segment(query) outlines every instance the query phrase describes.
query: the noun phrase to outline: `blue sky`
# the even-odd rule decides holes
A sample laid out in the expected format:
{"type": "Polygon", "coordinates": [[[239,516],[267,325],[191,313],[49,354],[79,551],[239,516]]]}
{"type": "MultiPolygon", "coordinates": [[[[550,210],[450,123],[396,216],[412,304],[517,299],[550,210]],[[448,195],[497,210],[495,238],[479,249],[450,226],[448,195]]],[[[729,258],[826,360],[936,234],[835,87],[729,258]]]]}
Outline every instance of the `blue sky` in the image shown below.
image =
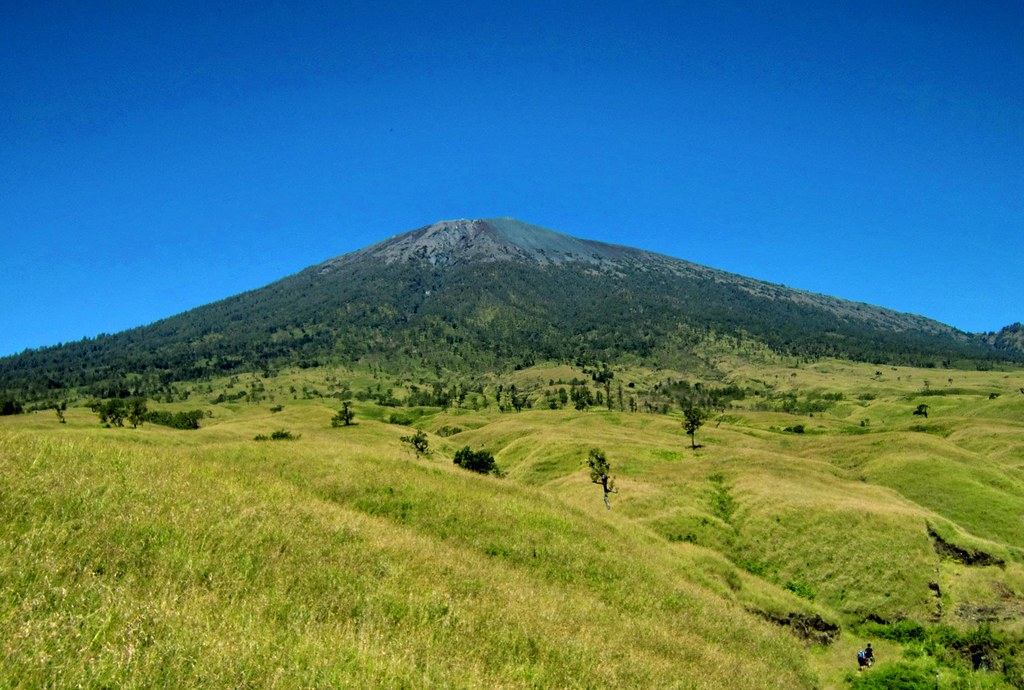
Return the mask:
{"type": "Polygon", "coordinates": [[[1024,319],[1024,2],[639,2],[539,3],[222,2],[41,2],[0,4],[0,355],[138,326],[275,280],[315,263],[440,219],[509,216],[582,237],[644,248],[749,276],[932,317],[968,331],[989,331],[1024,319]]]}

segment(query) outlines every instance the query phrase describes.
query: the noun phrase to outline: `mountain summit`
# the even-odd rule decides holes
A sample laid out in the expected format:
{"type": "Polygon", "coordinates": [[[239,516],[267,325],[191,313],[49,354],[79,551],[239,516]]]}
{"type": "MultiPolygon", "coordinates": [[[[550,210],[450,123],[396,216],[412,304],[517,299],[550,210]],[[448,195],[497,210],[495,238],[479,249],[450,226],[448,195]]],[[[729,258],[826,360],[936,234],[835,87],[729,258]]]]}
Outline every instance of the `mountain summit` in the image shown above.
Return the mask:
{"type": "Polygon", "coordinates": [[[511,218],[501,218],[469,220],[465,219],[441,221],[406,233],[400,234],[364,249],[328,262],[324,266],[342,265],[348,261],[371,258],[380,260],[387,264],[417,262],[445,266],[465,262],[487,262],[511,260],[529,261],[545,264],[575,261],[590,263],[605,261],[618,261],[628,257],[639,257],[648,253],[642,251],[573,237],[511,218]]]}
{"type": "Polygon", "coordinates": [[[137,391],[155,389],[169,381],[205,377],[238,370],[262,370],[327,363],[373,363],[399,371],[414,368],[475,372],[508,369],[542,361],[625,362],[672,368],[714,367],[706,353],[726,346],[737,352],[771,352],[808,357],[828,356],[897,364],[944,365],[959,361],[1021,359],[1020,351],[926,318],[768,283],[651,252],[576,238],[510,218],[440,221],[322,263],[263,287],[130,331],[0,359],[0,392],[25,393],[29,398],[51,396],[67,387],[85,388],[103,396],[121,393],[129,375],[137,391]]]}

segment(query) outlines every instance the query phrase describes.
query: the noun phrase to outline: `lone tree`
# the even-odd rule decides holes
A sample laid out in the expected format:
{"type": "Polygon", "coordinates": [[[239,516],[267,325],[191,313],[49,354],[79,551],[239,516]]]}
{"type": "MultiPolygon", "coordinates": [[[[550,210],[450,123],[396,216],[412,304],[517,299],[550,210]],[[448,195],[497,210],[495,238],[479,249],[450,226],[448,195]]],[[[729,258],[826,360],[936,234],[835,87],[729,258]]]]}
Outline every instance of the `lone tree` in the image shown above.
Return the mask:
{"type": "Polygon", "coordinates": [[[351,409],[349,402],[343,402],[342,408],[332,419],[332,427],[346,426],[350,425],[354,417],[354,413],[351,409]]]}
{"type": "Polygon", "coordinates": [[[698,447],[695,442],[695,433],[705,422],[707,418],[707,412],[694,406],[690,406],[684,410],[683,426],[687,435],[691,437],[691,446],[694,450],[698,447]]]}
{"type": "Polygon", "coordinates": [[[66,423],[65,414],[64,414],[67,409],[67,401],[65,400],[59,403],[55,403],[54,406],[59,423],[64,424],[66,423]]]}
{"type": "Polygon", "coordinates": [[[127,410],[127,417],[133,428],[137,428],[139,425],[143,424],[147,417],[148,409],[146,399],[141,397],[133,397],[128,401],[127,410]]]}
{"type": "Polygon", "coordinates": [[[590,449],[587,463],[590,469],[590,478],[593,483],[601,485],[603,492],[603,498],[606,509],[610,510],[609,494],[619,492],[615,486],[615,480],[610,474],[610,465],[603,451],[596,449],[590,449]]]}
{"type": "Polygon", "coordinates": [[[488,474],[492,473],[501,477],[501,472],[496,465],[494,457],[490,452],[484,451],[472,451],[468,445],[455,453],[453,460],[455,464],[465,469],[484,474],[488,474]]]}
{"type": "Polygon", "coordinates": [[[928,419],[928,410],[929,406],[926,404],[919,404],[915,410],[914,409],[913,415],[918,416],[922,416],[928,419]]]}
{"type": "Polygon", "coordinates": [[[428,453],[429,445],[429,441],[425,433],[421,430],[417,430],[416,433],[410,436],[401,436],[400,440],[405,443],[409,444],[418,455],[425,455],[428,453]]]}

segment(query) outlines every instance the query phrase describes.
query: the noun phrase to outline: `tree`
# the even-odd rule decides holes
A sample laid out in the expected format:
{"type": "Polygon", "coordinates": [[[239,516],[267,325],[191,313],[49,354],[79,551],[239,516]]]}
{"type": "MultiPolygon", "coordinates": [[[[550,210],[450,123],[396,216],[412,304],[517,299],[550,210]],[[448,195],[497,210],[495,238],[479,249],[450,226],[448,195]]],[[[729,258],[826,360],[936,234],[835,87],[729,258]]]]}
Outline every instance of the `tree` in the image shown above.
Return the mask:
{"type": "Polygon", "coordinates": [[[146,399],[141,397],[135,397],[128,400],[127,411],[128,420],[132,423],[133,428],[137,428],[141,424],[143,424],[147,416],[148,409],[147,408],[146,399]]]}
{"type": "Polygon", "coordinates": [[[603,498],[606,509],[610,510],[609,493],[618,493],[614,479],[610,474],[610,465],[603,451],[596,449],[590,449],[587,463],[590,469],[590,476],[592,483],[599,484],[603,490],[603,498]]]}
{"type": "Polygon", "coordinates": [[[929,406],[926,404],[919,404],[915,410],[914,409],[913,415],[918,416],[922,416],[928,419],[928,410],[929,406]]]}
{"type": "Polygon", "coordinates": [[[23,406],[19,401],[11,399],[6,399],[0,402],[0,416],[14,415],[23,413],[23,406]]]}
{"type": "Polygon", "coordinates": [[[515,384],[512,384],[508,390],[509,402],[516,412],[521,412],[527,401],[527,396],[524,394],[520,394],[515,384]]]}
{"type": "Polygon", "coordinates": [[[332,427],[346,426],[350,425],[354,417],[354,413],[351,408],[349,402],[343,402],[342,408],[332,419],[332,427]]]}
{"type": "Polygon", "coordinates": [[[456,452],[453,462],[463,468],[469,470],[483,474],[493,473],[500,476],[500,471],[496,465],[493,455],[489,452],[485,451],[473,451],[467,446],[456,452]]]}
{"type": "Polygon", "coordinates": [[[146,414],[146,421],[156,424],[184,430],[194,430],[200,428],[200,421],[205,415],[203,410],[198,409],[189,411],[181,411],[172,413],[167,411],[151,411],[146,414]]]}
{"type": "Polygon", "coordinates": [[[114,426],[119,427],[123,425],[127,410],[124,400],[120,398],[114,398],[109,400],[94,400],[88,405],[92,410],[98,414],[101,423],[109,427],[114,426]]]}
{"type": "Polygon", "coordinates": [[[684,415],[683,426],[687,435],[691,436],[691,446],[694,450],[698,447],[695,442],[695,433],[705,422],[707,418],[707,412],[694,406],[684,409],[684,415]]]}
{"type": "Polygon", "coordinates": [[[427,436],[422,430],[417,430],[416,433],[410,436],[404,436],[400,437],[401,441],[409,444],[413,448],[417,455],[425,455],[428,453],[429,443],[427,436]]]}
{"type": "Polygon", "coordinates": [[[59,423],[64,424],[66,423],[65,415],[64,413],[67,408],[67,400],[54,404],[54,407],[59,423]]]}
{"type": "Polygon", "coordinates": [[[571,388],[570,397],[573,402],[575,409],[581,411],[585,410],[590,406],[594,404],[594,399],[589,387],[585,384],[577,385],[573,384],[571,388]]]}

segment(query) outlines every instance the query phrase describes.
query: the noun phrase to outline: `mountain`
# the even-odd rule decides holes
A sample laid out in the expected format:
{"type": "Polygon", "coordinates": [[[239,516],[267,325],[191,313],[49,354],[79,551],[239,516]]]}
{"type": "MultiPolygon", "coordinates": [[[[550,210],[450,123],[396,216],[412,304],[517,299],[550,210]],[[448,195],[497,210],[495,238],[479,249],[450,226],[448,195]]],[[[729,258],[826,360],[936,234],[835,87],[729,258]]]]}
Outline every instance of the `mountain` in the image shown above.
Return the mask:
{"type": "Polygon", "coordinates": [[[986,334],[984,340],[997,349],[1008,352],[1024,353],[1024,325],[1019,322],[1005,327],[994,333],[986,334]]]}
{"type": "Polygon", "coordinates": [[[174,380],[194,379],[239,370],[268,370],[283,366],[314,366],[325,362],[370,363],[396,369],[414,367],[461,372],[509,369],[539,361],[640,362],[669,367],[696,367],[708,345],[812,357],[832,356],[877,362],[932,365],[1022,359],[1022,352],[922,317],[767,283],[651,252],[572,237],[510,218],[441,221],[329,260],[266,286],[122,333],[27,352],[0,360],[0,391],[31,399],[54,397],[75,386],[99,395],[151,392],[174,380]]]}

